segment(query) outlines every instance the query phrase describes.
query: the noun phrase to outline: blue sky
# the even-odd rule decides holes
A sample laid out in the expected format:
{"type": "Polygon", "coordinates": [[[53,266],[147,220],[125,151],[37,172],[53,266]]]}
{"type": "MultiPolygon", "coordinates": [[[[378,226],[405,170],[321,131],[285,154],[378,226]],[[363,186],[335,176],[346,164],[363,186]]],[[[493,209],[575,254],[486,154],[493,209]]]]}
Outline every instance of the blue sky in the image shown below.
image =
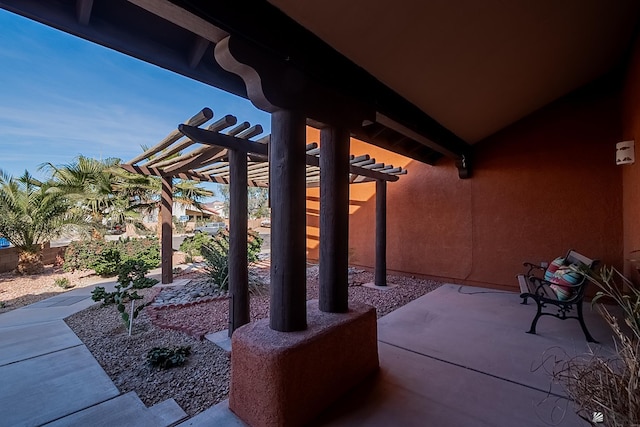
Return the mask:
{"type": "Polygon", "coordinates": [[[43,176],[36,170],[41,163],[67,164],[80,154],[95,158],[118,157],[125,162],[141,152],[141,145],[152,146],[183,122],[204,107],[211,107],[215,113],[214,120],[227,114],[235,114],[239,121],[248,121],[252,124],[259,123],[269,132],[269,115],[257,109],[248,101],[206,85],[40,24],[0,9],[0,168],[11,175],[19,176],[27,169],[37,176],[43,176]]]}

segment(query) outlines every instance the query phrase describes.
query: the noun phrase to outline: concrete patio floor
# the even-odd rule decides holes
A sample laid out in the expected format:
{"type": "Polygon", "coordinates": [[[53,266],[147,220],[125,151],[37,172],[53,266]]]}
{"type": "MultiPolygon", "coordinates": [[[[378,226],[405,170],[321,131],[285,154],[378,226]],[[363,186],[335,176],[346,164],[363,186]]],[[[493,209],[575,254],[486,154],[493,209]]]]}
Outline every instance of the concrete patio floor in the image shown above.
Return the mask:
{"type": "MultiPolygon", "coordinates": [[[[551,317],[543,317],[538,324],[538,335],[525,334],[535,313],[535,304],[521,305],[517,293],[453,285],[445,285],[378,320],[378,334],[381,369],[378,375],[351,392],[321,416],[313,425],[328,426],[454,426],[586,426],[590,425],[575,414],[572,403],[566,399],[561,387],[552,383],[549,373],[554,356],[564,358],[589,351],[589,346],[576,320],[561,321],[551,317]]],[[[224,402],[184,422],[181,426],[229,425],[244,425],[228,408],[228,402],[224,402]]],[[[610,330],[601,318],[586,304],[585,320],[593,336],[604,344],[590,346],[595,352],[608,352],[612,343],[610,330]]]]}
{"type": "MultiPolygon", "coordinates": [[[[549,354],[564,357],[582,353],[589,349],[577,321],[561,321],[548,317],[540,319],[537,335],[526,334],[535,311],[535,304],[521,305],[516,293],[452,285],[445,285],[378,320],[378,333],[381,368],[380,373],[342,399],[313,423],[318,426],[389,425],[414,426],[538,426],[542,425],[585,426],[589,424],[576,416],[559,385],[552,385],[548,370],[539,366],[549,354]]],[[[147,409],[134,393],[121,394],[88,351],[61,319],[92,304],[90,297],[91,286],[0,315],[0,376],[0,407],[9,408],[0,419],[0,426],[29,425],[146,425],[150,426],[171,425],[187,415],[171,400],[147,409]]],[[[229,410],[226,401],[184,422],[180,426],[229,425],[245,425],[229,410]]],[[[612,343],[610,330],[598,315],[586,307],[586,322],[594,337],[605,344],[612,343]]],[[[596,351],[610,351],[609,345],[590,345],[596,351]]]]}

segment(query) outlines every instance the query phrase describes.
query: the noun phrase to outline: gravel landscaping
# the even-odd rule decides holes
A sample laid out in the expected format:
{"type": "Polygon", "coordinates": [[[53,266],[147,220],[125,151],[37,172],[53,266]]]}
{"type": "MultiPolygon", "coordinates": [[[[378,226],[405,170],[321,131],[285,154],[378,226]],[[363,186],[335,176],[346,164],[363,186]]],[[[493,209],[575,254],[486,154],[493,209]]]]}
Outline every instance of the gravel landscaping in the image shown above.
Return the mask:
{"type": "MultiPolygon", "coordinates": [[[[66,319],[67,323],[92,353],[122,393],[135,391],[147,407],[173,397],[190,417],[229,397],[230,359],[226,352],[202,337],[206,334],[226,329],[228,325],[228,299],[223,295],[206,292],[205,274],[197,271],[176,276],[176,280],[187,278],[192,281],[183,288],[146,289],[139,292],[148,301],[157,303],[144,309],[134,323],[132,335],[128,335],[120,317],[114,306],[95,305],[66,319]],[[191,352],[185,365],[163,370],[149,366],[146,358],[148,351],[154,347],[176,348],[189,345],[191,352]],[[184,300],[186,294],[191,296],[190,303],[184,300]],[[182,300],[180,304],[173,303],[176,297],[182,300]]],[[[438,282],[400,276],[388,276],[388,284],[397,286],[385,292],[360,286],[373,280],[373,273],[352,268],[349,277],[349,300],[376,306],[379,317],[440,286],[438,282]]],[[[26,278],[18,283],[26,284],[34,295],[51,296],[50,292],[64,291],[53,283],[55,275],[51,269],[51,274],[26,278]],[[35,289],[37,282],[44,288],[40,291],[35,289]]],[[[269,309],[268,284],[257,288],[251,298],[251,320],[268,317],[269,309]]],[[[318,266],[310,265],[307,271],[307,299],[318,299],[318,266]]],[[[251,272],[268,283],[268,269],[255,267],[251,272]]],[[[12,298],[12,309],[20,301],[31,301],[29,295],[12,298]]],[[[72,284],[91,279],[88,273],[85,279],[72,280],[72,284]]],[[[0,275],[0,287],[14,280],[3,281],[0,275]]]]}
{"type": "Polygon", "coordinates": [[[44,272],[40,274],[23,276],[12,272],[0,273],[0,314],[12,310],[25,306],[70,290],[76,288],[90,285],[97,282],[107,280],[95,275],[93,271],[87,271],[65,272],[59,267],[52,265],[47,265],[44,272]],[[69,288],[64,288],[56,284],[57,279],[67,279],[69,288]]]}

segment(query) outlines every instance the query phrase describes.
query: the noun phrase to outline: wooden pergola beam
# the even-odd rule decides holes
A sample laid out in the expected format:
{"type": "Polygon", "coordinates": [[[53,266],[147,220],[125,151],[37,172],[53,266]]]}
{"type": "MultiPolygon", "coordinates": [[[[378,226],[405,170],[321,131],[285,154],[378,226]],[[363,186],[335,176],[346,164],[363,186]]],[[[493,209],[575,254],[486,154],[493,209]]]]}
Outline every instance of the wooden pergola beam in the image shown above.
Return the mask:
{"type": "MultiPolygon", "coordinates": [[[[267,155],[269,146],[255,142],[239,139],[226,135],[187,125],[180,125],[178,128],[184,135],[191,139],[204,144],[215,145],[221,146],[230,149],[242,150],[249,154],[267,155]]],[[[368,177],[374,179],[379,179],[389,181],[397,181],[398,177],[351,164],[349,169],[350,173],[368,177]]],[[[312,155],[306,155],[306,164],[313,166],[320,166],[320,161],[319,157],[312,155]]],[[[371,160],[368,155],[364,155],[353,158],[350,163],[363,163],[371,160]]]]}
{"type": "Polygon", "coordinates": [[[187,138],[182,138],[183,140],[174,145],[171,149],[158,153],[154,158],[149,158],[145,165],[149,167],[150,166],[155,165],[165,160],[171,156],[189,147],[196,142],[192,140],[187,138]]]}
{"type": "Polygon", "coordinates": [[[164,169],[165,173],[169,174],[176,172],[181,172],[193,169],[193,170],[198,169],[203,162],[220,153],[224,148],[207,146],[206,149],[185,160],[168,165],[164,169]]]}
{"type": "MultiPolygon", "coordinates": [[[[175,145],[168,151],[160,153],[154,158],[149,160],[145,165],[148,166],[155,164],[184,149],[195,143],[192,139],[185,138],[185,141],[175,145]]],[[[236,124],[238,119],[232,115],[225,115],[225,116],[206,127],[208,131],[218,132],[236,124]]]]}
{"type": "MultiPolygon", "coordinates": [[[[162,141],[126,163],[132,165],[161,151],[180,139],[184,135],[178,130],[174,130],[166,137],[162,141]]],[[[187,125],[194,126],[199,126],[209,120],[213,117],[213,111],[209,108],[205,108],[185,122],[187,125]]]]}
{"type": "Polygon", "coordinates": [[[214,176],[210,176],[193,171],[174,174],[166,174],[158,168],[125,164],[120,164],[121,168],[129,172],[144,175],[161,177],[168,176],[172,176],[184,179],[189,179],[199,181],[211,182],[224,184],[228,184],[228,180],[224,180],[214,176]]]}
{"type": "MultiPolygon", "coordinates": [[[[349,168],[349,172],[352,174],[365,176],[370,178],[375,179],[394,182],[398,180],[398,176],[389,175],[373,170],[363,168],[358,166],[350,165],[349,168]]],[[[307,155],[307,165],[316,166],[320,166],[320,158],[315,156],[311,156],[307,155]]]]}
{"type": "Polygon", "coordinates": [[[228,149],[239,150],[248,153],[266,155],[268,154],[268,146],[257,142],[237,138],[232,136],[210,131],[189,125],[182,124],[178,126],[178,130],[187,137],[203,144],[220,146],[228,149]]]}
{"type": "Polygon", "coordinates": [[[129,172],[143,175],[160,177],[164,176],[163,172],[159,169],[154,167],[140,166],[134,165],[127,163],[120,164],[121,168],[129,172]]]}

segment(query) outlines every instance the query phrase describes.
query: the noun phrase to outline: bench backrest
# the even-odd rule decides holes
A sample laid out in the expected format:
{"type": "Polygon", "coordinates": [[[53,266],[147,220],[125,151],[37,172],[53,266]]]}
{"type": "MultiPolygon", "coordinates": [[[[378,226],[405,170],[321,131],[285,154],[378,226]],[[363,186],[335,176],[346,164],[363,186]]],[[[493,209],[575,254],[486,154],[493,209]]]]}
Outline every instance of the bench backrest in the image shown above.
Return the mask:
{"type": "MultiPolygon", "coordinates": [[[[571,249],[568,252],[565,258],[565,262],[569,264],[580,264],[590,269],[595,268],[599,262],[598,260],[589,258],[571,249]]],[[[583,298],[589,281],[585,275],[579,285],[581,285],[570,299],[565,302],[569,303],[574,302],[583,298]]]]}
{"type": "Polygon", "coordinates": [[[597,260],[591,259],[571,249],[568,252],[565,258],[565,262],[568,264],[581,264],[590,269],[595,268],[599,261],[597,260]]]}

